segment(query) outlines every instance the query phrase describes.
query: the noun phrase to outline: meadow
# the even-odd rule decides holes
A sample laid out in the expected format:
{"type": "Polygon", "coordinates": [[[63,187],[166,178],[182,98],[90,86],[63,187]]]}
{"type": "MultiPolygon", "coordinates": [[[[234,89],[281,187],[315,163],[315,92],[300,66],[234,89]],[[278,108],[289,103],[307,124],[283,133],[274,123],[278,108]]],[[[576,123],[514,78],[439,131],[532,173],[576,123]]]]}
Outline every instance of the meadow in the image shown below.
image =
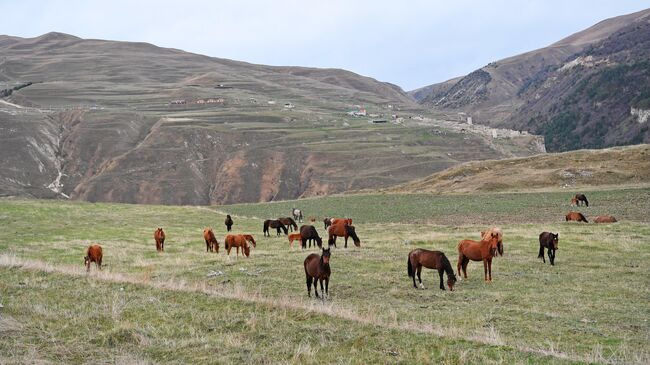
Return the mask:
{"type": "Polygon", "coordinates": [[[0,199],[0,363],[17,363],[479,363],[649,363],[650,274],[647,269],[650,258],[650,189],[586,190],[592,207],[569,208],[569,192],[463,195],[389,194],[345,195],[285,202],[206,207],[137,205],[13,199],[0,199]],[[344,248],[340,238],[331,258],[330,298],[323,300],[307,297],[302,262],[311,249],[289,248],[286,236],[262,238],[262,219],[288,215],[292,206],[304,209],[307,216],[318,216],[315,226],[323,236],[322,216],[351,216],[361,239],[361,247],[344,248]],[[464,238],[477,238],[480,230],[495,224],[504,230],[505,255],[493,261],[493,283],[483,282],[481,262],[469,263],[469,279],[458,282],[454,292],[438,290],[438,272],[423,271],[424,290],[414,289],[406,272],[407,252],[418,247],[445,251],[455,269],[457,242],[464,238]],[[225,213],[233,215],[235,232],[253,233],[259,243],[248,258],[226,257],[223,251],[206,254],[201,229],[211,225],[223,243],[225,213]],[[537,259],[538,236],[543,230],[561,233],[555,266],[537,259]],[[620,223],[602,225],[564,222],[564,213],[577,208],[591,218],[599,214],[614,214],[620,223]],[[100,242],[104,248],[104,270],[85,273],[83,254],[89,242],[100,242]],[[166,252],[157,254],[152,235],[157,226],[167,232],[166,252]]]}

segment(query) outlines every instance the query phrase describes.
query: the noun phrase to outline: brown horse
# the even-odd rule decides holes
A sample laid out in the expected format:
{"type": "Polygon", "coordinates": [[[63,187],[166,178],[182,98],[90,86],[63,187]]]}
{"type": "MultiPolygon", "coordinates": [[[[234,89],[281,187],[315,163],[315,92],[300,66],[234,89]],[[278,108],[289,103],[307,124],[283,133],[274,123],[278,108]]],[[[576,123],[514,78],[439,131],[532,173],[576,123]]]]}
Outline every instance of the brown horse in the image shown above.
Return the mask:
{"type": "Polygon", "coordinates": [[[489,240],[491,236],[492,232],[498,234],[498,239],[497,252],[499,256],[503,256],[504,249],[502,239],[503,241],[503,234],[500,228],[496,227],[492,227],[485,231],[481,231],[481,238],[489,240]]]}
{"type": "Polygon", "coordinates": [[[458,247],[459,258],[458,259],[457,269],[460,277],[462,277],[461,268],[464,274],[465,279],[467,279],[466,269],[469,261],[483,261],[484,267],[485,282],[491,282],[492,278],[491,274],[492,258],[496,255],[498,243],[498,234],[492,233],[488,239],[483,238],[480,242],[471,240],[463,240],[459,242],[458,247]]]}
{"type": "Polygon", "coordinates": [[[302,249],[307,248],[307,241],[309,241],[309,245],[311,248],[312,241],[315,241],[315,245],[318,245],[319,248],[322,248],[322,239],[317,232],[315,227],[311,225],[302,225],[300,228],[301,241],[302,245],[301,244],[302,249]]]}
{"type": "Polygon", "coordinates": [[[165,234],[162,228],[157,228],[155,232],[154,233],[154,237],[156,245],[156,248],[158,252],[164,252],[164,248],[165,234]]]}
{"type": "Polygon", "coordinates": [[[327,217],[326,216],[323,220],[324,225],[324,229],[327,230],[328,227],[331,226],[331,218],[327,217]]]}
{"type": "Polygon", "coordinates": [[[350,218],[331,218],[331,223],[332,225],[336,224],[345,223],[349,225],[352,225],[352,219],[350,218]]]}
{"type": "Polygon", "coordinates": [[[347,248],[348,237],[352,237],[354,242],[355,246],[360,247],[360,240],[356,234],[355,227],[342,220],[332,224],[327,230],[329,238],[328,239],[328,246],[334,245],[336,248],[336,238],[340,236],[344,237],[345,241],[345,248],[347,248]]]}
{"type": "Polygon", "coordinates": [[[219,251],[219,243],[216,238],[212,229],[213,228],[205,228],[203,232],[203,236],[206,244],[206,252],[214,252],[218,253],[219,251]]]}
{"type": "Polygon", "coordinates": [[[329,247],[328,249],[323,249],[321,255],[313,254],[308,255],[304,262],[304,266],[306,277],[306,281],[308,293],[308,296],[311,296],[311,286],[313,281],[316,297],[319,297],[317,286],[317,282],[320,282],[321,291],[323,294],[323,299],[328,293],[328,289],[329,279],[331,272],[329,263],[331,254],[329,247]],[[325,287],[323,290],[323,280],[325,283],[325,287]]]}
{"type": "Polygon", "coordinates": [[[583,222],[588,223],[588,221],[584,215],[582,213],[576,212],[570,211],[572,212],[567,213],[565,217],[565,221],[572,221],[583,222]]]}
{"type": "Polygon", "coordinates": [[[298,227],[296,223],[293,218],[289,217],[282,217],[277,220],[281,222],[281,223],[289,228],[291,232],[299,230],[298,229],[298,227]]]}
{"type": "Polygon", "coordinates": [[[548,249],[548,252],[547,252],[551,265],[554,265],[555,251],[558,250],[559,238],[559,233],[555,234],[551,232],[542,232],[539,236],[539,240],[540,246],[538,256],[538,258],[542,258],[542,259],[545,264],[544,252],[544,248],[548,249]]]}
{"type": "Polygon", "coordinates": [[[597,216],[594,220],[595,223],[613,223],[617,222],[617,220],[614,216],[608,215],[599,215],[601,216],[597,216]]]}
{"type": "Polygon", "coordinates": [[[578,201],[574,196],[571,200],[570,206],[578,206],[578,201]]]}
{"type": "Polygon", "coordinates": [[[269,228],[275,228],[277,232],[277,236],[280,236],[280,232],[281,228],[283,230],[285,235],[287,235],[288,231],[286,227],[283,223],[278,220],[265,220],[263,226],[263,230],[264,236],[269,236],[270,238],[269,228]]]}
{"type": "Polygon", "coordinates": [[[249,234],[243,234],[244,237],[255,249],[256,245],[256,241],[255,241],[253,236],[249,234]]]}
{"type": "Polygon", "coordinates": [[[230,232],[233,224],[234,223],[230,215],[227,215],[225,220],[224,223],[226,226],[228,232],[230,232]]]}
{"type": "Polygon", "coordinates": [[[302,242],[302,240],[300,232],[293,232],[295,233],[291,233],[288,235],[288,239],[290,247],[291,248],[293,248],[293,242],[297,240],[297,241],[302,242]]]}
{"type": "Polygon", "coordinates": [[[417,289],[415,278],[416,272],[421,287],[424,288],[421,278],[421,273],[422,267],[433,269],[437,269],[440,277],[440,289],[445,290],[443,283],[443,272],[447,272],[447,284],[450,290],[453,291],[453,286],[457,280],[454,274],[453,269],[448,259],[442,251],[433,251],[422,249],[415,249],[409,253],[407,261],[407,272],[409,276],[413,278],[413,286],[417,289]]]}
{"type": "Polygon", "coordinates": [[[245,235],[232,235],[230,234],[225,237],[224,242],[224,246],[227,251],[229,257],[232,247],[236,247],[236,253],[238,258],[239,253],[239,249],[241,246],[243,255],[249,258],[250,252],[250,247],[248,246],[248,242],[245,235]]]}
{"type": "Polygon", "coordinates": [[[580,205],[581,202],[588,207],[589,207],[589,203],[585,195],[583,194],[577,193],[574,198],[576,202],[576,205],[580,205]]]}
{"type": "Polygon", "coordinates": [[[87,249],[86,255],[84,258],[84,263],[88,273],[90,270],[90,263],[95,262],[97,269],[101,270],[103,255],[102,247],[98,244],[91,244],[87,249]]]}

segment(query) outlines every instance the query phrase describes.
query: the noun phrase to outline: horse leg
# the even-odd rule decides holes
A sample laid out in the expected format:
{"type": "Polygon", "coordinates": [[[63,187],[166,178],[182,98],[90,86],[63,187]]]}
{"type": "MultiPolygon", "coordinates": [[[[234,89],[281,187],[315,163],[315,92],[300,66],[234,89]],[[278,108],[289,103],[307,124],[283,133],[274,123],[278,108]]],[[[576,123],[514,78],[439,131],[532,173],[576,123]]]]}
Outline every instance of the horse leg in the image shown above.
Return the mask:
{"type": "Polygon", "coordinates": [[[459,279],[462,280],[462,269],[463,255],[461,254],[459,254],[459,256],[457,264],[457,270],[459,279]]]}
{"type": "Polygon", "coordinates": [[[491,257],[487,259],[488,264],[488,268],[489,282],[493,281],[492,280],[491,271],[492,259],[491,257]]]}
{"type": "Polygon", "coordinates": [[[422,265],[418,264],[416,270],[417,275],[418,277],[419,283],[421,288],[424,289],[424,285],[422,284],[421,275],[422,265]]]}
{"type": "Polygon", "coordinates": [[[325,297],[325,293],[323,281],[324,281],[323,278],[321,278],[319,279],[321,291],[322,296],[323,300],[325,297]]]}
{"type": "Polygon", "coordinates": [[[329,277],[325,278],[325,292],[328,297],[329,297],[328,288],[329,281],[329,277]]]}
{"type": "Polygon", "coordinates": [[[445,290],[443,283],[443,271],[445,270],[441,269],[438,269],[438,271],[440,279],[440,288],[441,290],[445,290]]]}
{"type": "Polygon", "coordinates": [[[164,239],[161,243],[161,251],[165,252],[164,251],[164,239]]]}
{"type": "Polygon", "coordinates": [[[483,259],[484,269],[484,279],[487,283],[488,279],[488,275],[487,277],[488,270],[487,265],[488,267],[487,259],[483,259]]]}
{"type": "Polygon", "coordinates": [[[318,282],[318,278],[315,277],[314,280],[313,284],[316,297],[318,298],[320,297],[318,293],[318,285],[317,287],[318,282]]]}
{"type": "Polygon", "coordinates": [[[469,262],[469,258],[465,257],[463,257],[462,268],[464,274],[464,278],[467,279],[467,267],[469,262]]]}
{"type": "Polygon", "coordinates": [[[544,251],[544,247],[541,243],[540,246],[538,254],[538,258],[542,258],[542,259],[545,264],[544,251]]]}
{"type": "Polygon", "coordinates": [[[347,248],[348,237],[346,234],[344,237],[344,243],[345,241],[344,248],[347,248]]]}
{"type": "Polygon", "coordinates": [[[307,273],[306,275],[306,281],[308,292],[308,296],[311,297],[311,290],[312,278],[307,273]]]}
{"type": "Polygon", "coordinates": [[[551,249],[549,249],[548,252],[549,259],[552,266],[554,266],[555,250],[551,249]]]}

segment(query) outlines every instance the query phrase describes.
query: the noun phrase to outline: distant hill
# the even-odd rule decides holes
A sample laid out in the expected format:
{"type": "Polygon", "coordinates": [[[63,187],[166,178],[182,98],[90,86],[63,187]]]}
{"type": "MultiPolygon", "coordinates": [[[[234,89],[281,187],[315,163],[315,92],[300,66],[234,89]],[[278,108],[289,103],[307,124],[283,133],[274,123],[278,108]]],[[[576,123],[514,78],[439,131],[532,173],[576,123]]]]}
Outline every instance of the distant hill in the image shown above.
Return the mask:
{"type": "Polygon", "coordinates": [[[574,190],[587,187],[610,186],[624,186],[641,185],[650,183],[650,145],[645,144],[627,147],[616,147],[599,150],[581,150],[494,161],[476,161],[463,164],[435,173],[428,177],[382,190],[384,191],[403,193],[441,193],[504,192],[568,189],[574,190]]]}
{"type": "Polygon", "coordinates": [[[648,111],[650,103],[648,88],[650,77],[648,62],[650,58],[650,9],[632,14],[611,18],[544,48],[494,62],[465,76],[409,92],[420,103],[439,111],[466,112],[476,122],[500,127],[524,130],[545,136],[548,151],[561,151],[582,148],[594,148],[650,142],[650,132],[646,123],[637,123],[640,119],[632,114],[632,108],[648,111]]]}

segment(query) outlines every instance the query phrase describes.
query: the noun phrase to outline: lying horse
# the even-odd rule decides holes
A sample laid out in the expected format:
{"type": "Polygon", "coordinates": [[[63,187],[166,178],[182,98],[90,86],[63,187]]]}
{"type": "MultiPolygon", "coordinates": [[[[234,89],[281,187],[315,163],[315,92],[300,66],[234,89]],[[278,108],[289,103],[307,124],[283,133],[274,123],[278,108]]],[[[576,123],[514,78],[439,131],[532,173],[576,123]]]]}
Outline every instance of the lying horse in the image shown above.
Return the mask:
{"type": "Polygon", "coordinates": [[[300,227],[300,233],[302,245],[302,249],[307,248],[307,241],[309,241],[309,246],[311,247],[312,240],[316,240],[315,241],[319,248],[322,248],[322,238],[318,234],[314,226],[310,225],[304,225],[300,227]]]}
{"type": "Polygon", "coordinates": [[[103,255],[102,247],[98,244],[91,244],[87,249],[86,255],[84,258],[84,264],[88,273],[90,270],[90,263],[95,262],[97,269],[101,270],[103,255]]]}
{"type": "Polygon", "coordinates": [[[219,251],[219,244],[216,238],[212,229],[213,228],[205,228],[203,232],[203,236],[206,244],[206,252],[214,252],[218,253],[219,251]]]}
{"type": "Polygon", "coordinates": [[[286,227],[280,221],[276,220],[266,220],[264,221],[263,230],[264,236],[269,236],[270,238],[269,228],[275,228],[277,231],[277,236],[280,236],[280,229],[282,229],[287,236],[288,232],[288,231],[286,227]]]}
{"type": "Polygon", "coordinates": [[[249,234],[243,234],[244,237],[255,249],[256,245],[256,241],[255,241],[253,236],[249,234]]]}
{"type": "Polygon", "coordinates": [[[548,254],[549,260],[551,265],[554,265],[555,252],[558,248],[559,238],[559,233],[555,234],[551,232],[542,232],[539,236],[539,240],[540,246],[538,256],[538,258],[542,258],[542,259],[545,264],[544,252],[544,248],[548,249],[548,254]]]}
{"type": "Polygon", "coordinates": [[[293,232],[295,233],[291,233],[288,235],[288,239],[290,247],[291,248],[293,248],[293,242],[297,240],[298,241],[302,242],[302,240],[300,232],[293,232]]]}
{"type": "Polygon", "coordinates": [[[295,221],[290,217],[281,217],[283,218],[278,218],[278,222],[279,221],[284,225],[288,227],[292,232],[298,230],[298,227],[295,221]]]}
{"type": "Polygon", "coordinates": [[[328,236],[328,246],[334,245],[336,248],[336,238],[340,236],[344,237],[345,241],[345,248],[347,248],[348,237],[352,237],[354,242],[355,246],[360,247],[360,240],[357,235],[354,226],[348,224],[347,221],[342,220],[335,223],[333,222],[331,226],[327,228],[328,236]]]}
{"type": "Polygon", "coordinates": [[[248,245],[248,241],[244,235],[234,235],[230,234],[225,237],[224,242],[224,246],[227,251],[229,257],[232,247],[236,247],[236,254],[238,258],[239,252],[239,248],[242,247],[242,254],[249,258],[250,252],[250,248],[248,245]]]}
{"type": "Polygon", "coordinates": [[[573,221],[589,223],[588,222],[586,218],[582,213],[576,212],[570,211],[572,212],[567,213],[565,217],[565,221],[573,221]]]}
{"type": "Polygon", "coordinates": [[[298,209],[294,207],[292,210],[293,219],[299,222],[303,222],[303,215],[302,210],[298,209]]]}
{"type": "MultiPolygon", "coordinates": [[[[581,202],[588,207],[589,207],[589,203],[585,195],[578,193],[580,194],[576,194],[574,198],[575,200],[576,205],[580,205],[581,202]]],[[[573,200],[572,201],[573,203],[573,200]]]]}
{"type": "Polygon", "coordinates": [[[158,252],[164,252],[164,248],[165,234],[162,228],[157,228],[155,232],[154,233],[154,239],[156,244],[156,248],[158,252]]]}
{"type": "Polygon", "coordinates": [[[617,222],[617,220],[614,216],[608,215],[599,215],[601,216],[597,216],[594,220],[595,223],[613,223],[617,222]]]}
{"type": "Polygon", "coordinates": [[[311,286],[313,281],[316,297],[319,297],[316,283],[320,281],[321,292],[323,293],[323,299],[328,293],[328,289],[329,279],[331,272],[329,263],[331,254],[329,247],[328,249],[323,249],[321,255],[313,254],[308,255],[304,262],[304,266],[306,277],[306,281],[308,293],[308,296],[311,296],[311,286]],[[323,280],[325,283],[325,287],[323,290],[323,280]]]}
{"type": "Polygon", "coordinates": [[[461,267],[464,274],[465,279],[467,279],[466,269],[469,261],[483,261],[484,267],[484,275],[486,283],[492,281],[491,271],[492,259],[496,254],[498,242],[498,234],[492,232],[488,238],[483,238],[480,242],[471,240],[461,240],[457,246],[459,255],[457,267],[458,273],[462,278],[461,267]]]}
{"type": "Polygon", "coordinates": [[[230,215],[227,215],[225,220],[224,223],[226,226],[228,232],[230,232],[233,224],[234,223],[230,215]]]}
{"type": "Polygon", "coordinates": [[[445,290],[443,283],[443,272],[447,272],[447,284],[450,290],[453,291],[453,286],[457,280],[454,274],[453,269],[448,259],[442,251],[431,251],[423,249],[415,249],[409,253],[407,261],[407,272],[409,276],[413,278],[413,286],[417,289],[415,278],[416,272],[421,287],[424,288],[421,278],[421,271],[423,266],[432,269],[437,269],[440,277],[440,289],[445,290]]]}
{"type": "Polygon", "coordinates": [[[500,228],[496,227],[492,227],[485,231],[481,231],[481,238],[489,240],[491,236],[492,233],[496,233],[498,235],[498,239],[497,252],[499,256],[503,256],[503,244],[502,240],[503,238],[503,234],[500,228]]]}

